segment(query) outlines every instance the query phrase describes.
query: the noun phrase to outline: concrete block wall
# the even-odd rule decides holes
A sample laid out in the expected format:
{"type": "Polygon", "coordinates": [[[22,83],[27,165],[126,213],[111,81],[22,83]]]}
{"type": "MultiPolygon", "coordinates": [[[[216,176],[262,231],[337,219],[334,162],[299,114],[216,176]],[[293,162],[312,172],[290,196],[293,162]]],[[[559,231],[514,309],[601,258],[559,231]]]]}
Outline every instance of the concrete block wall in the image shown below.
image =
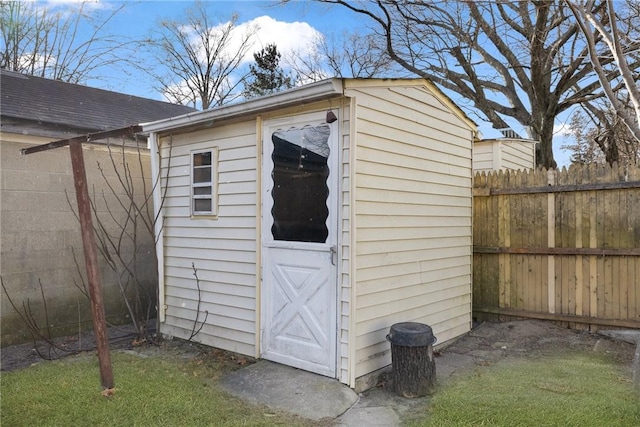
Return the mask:
{"type": "MultiPolygon", "coordinates": [[[[1,300],[0,315],[1,347],[31,340],[26,327],[9,302],[9,297],[20,307],[28,302],[37,321],[45,328],[43,294],[46,301],[50,329],[54,335],[76,334],[80,330],[92,327],[89,301],[77,287],[82,285],[85,269],[79,222],[74,213],[77,207],[69,151],[66,147],[23,156],[19,153],[22,148],[50,142],[49,139],[13,134],[0,134],[0,275],[6,290],[0,290],[1,300]]],[[[116,198],[112,193],[97,165],[99,161],[107,179],[122,198],[126,199],[125,192],[118,180],[111,158],[122,175],[125,162],[135,182],[134,191],[139,201],[145,197],[142,183],[146,179],[146,191],[151,192],[149,155],[145,151],[139,159],[137,150],[127,148],[124,157],[121,148],[114,146],[111,154],[104,145],[85,144],[84,153],[88,184],[98,210],[97,214],[112,235],[120,230],[112,217],[122,224],[126,216],[116,198]]],[[[154,296],[157,279],[153,239],[144,227],[139,227],[137,249],[128,238],[122,241],[122,250],[130,259],[135,255],[137,260],[136,267],[147,291],[154,296]]],[[[129,322],[118,282],[123,276],[116,274],[100,255],[100,268],[107,320],[118,323],[129,322]]],[[[133,292],[133,285],[129,284],[128,291],[133,292]]],[[[121,141],[113,141],[115,146],[121,141]]]]}

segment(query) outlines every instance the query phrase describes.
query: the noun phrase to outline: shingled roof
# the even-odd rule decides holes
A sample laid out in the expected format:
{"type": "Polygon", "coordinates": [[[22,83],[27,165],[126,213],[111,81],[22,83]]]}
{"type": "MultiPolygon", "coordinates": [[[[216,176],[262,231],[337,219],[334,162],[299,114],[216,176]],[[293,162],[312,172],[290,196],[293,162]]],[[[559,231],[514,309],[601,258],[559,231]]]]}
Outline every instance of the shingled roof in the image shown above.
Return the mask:
{"type": "Polygon", "coordinates": [[[34,130],[55,129],[59,132],[70,133],[81,133],[101,131],[120,128],[181,115],[196,111],[192,108],[169,103],[60,81],[25,75],[10,71],[2,70],[0,76],[0,113],[2,117],[2,130],[12,132],[15,127],[29,125],[27,133],[41,133],[34,130]]]}

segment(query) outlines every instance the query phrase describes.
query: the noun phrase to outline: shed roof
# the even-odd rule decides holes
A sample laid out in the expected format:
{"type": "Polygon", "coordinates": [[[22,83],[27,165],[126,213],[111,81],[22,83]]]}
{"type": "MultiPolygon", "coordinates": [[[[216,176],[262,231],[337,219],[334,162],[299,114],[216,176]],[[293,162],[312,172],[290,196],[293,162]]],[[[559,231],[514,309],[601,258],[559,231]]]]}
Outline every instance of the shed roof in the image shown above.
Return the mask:
{"type": "Polygon", "coordinates": [[[85,131],[99,131],[123,127],[183,114],[195,111],[193,108],[91,87],[38,77],[2,70],[0,76],[0,111],[4,121],[9,118],[49,125],[78,129],[85,131]]]}
{"type": "Polygon", "coordinates": [[[251,99],[238,103],[230,104],[207,110],[189,113],[185,115],[163,119],[142,124],[144,132],[160,132],[196,126],[204,124],[208,125],[214,121],[243,117],[287,107],[342,96],[343,92],[342,79],[332,78],[290,89],[261,97],[251,99]]]}
{"type": "Polygon", "coordinates": [[[346,89],[364,86],[419,85],[424,85],[471,128],[475,130],[477,126],[458,106],[430,81],[421,78],[409,79],[389,79],[373,78],[369,79],[351,78],[330,78],[321,81],[294,88],[266,96],[252,99],[239,103],[226,105],[208,110],[189,113],[181,116],[167,118],[142,124],[145,133],[166,131],[193,127],[200,125],[209,125],[215,121],[247,116],[296,105],[343,96],[346,89]]]}

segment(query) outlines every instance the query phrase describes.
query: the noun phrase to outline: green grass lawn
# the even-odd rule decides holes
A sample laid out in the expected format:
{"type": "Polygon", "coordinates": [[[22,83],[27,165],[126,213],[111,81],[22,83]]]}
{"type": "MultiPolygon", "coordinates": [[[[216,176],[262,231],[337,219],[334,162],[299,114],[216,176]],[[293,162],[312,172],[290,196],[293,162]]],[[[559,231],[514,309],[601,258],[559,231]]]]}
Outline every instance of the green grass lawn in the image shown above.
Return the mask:
{"type": "Polygon", "coordinates": [[[43,362],[26,369],[0,374],[1,390],[0,422],[2,426],[230,426],[271,426],[276,425],[303,426],[312,424],[292,415],[274,412],[262,406],[250,405],[223,393],[214,385],[221,368],[203,359],[189,361],[169,360],[159,357],[143,357],[112,351],[112,363],[116,386],[116,393],[110,397],[102,397],[96,355],[83,355],[52,362],[43,362]]]}
{"type": "MultiPolygon", "coordinates": [[[[96,356],[87,354],[51,362],[43,362],[29,368],[0,374],[0,425],[5,426],[239,426],[313,426],[313,422],[288,414],[243,402],[220,391],[216,385],[219,374],[230,368],[221,358],[199,357],[188,361],[160,352],[150,358],[119,352],[111,352],[117,392],[109,398],[102,397],[96,356]]],[[[609,359],[603,356],[579,354],[533,360],[527,359],[484,367],[467,376],[461,377],[438,389],[430,401],[427,409],[412,413],[407,424],[415,426],[563,426],[589,427],[640,426],[640,397],[633,389],[630,379],[609,359]]]]}
{"type": "Polygon", "coordinates": [[[511,427],[524,426],[567,426],[585,427],[640,426],[640,396],[633,389],[631,381],[611,361],[600,355],[586,355],[560,356],[552,359],[515,361],[481,369],[468,377],[460,378],[438,390],[431,401],[425,417],[409,424],[425,426],[507,426],[511,427]]]}

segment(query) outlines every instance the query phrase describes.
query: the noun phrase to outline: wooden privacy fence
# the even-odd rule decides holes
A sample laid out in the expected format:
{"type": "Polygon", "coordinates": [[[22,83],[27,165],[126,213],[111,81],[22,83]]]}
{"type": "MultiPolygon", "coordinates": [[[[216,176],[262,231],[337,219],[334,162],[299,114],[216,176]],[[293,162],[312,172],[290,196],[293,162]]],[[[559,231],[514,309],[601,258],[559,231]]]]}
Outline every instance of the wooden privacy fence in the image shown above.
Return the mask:
{"type": "Polygon", "coordinates": [[[474,231],[473,304],[474,315],[480,319],[501,316],[546,319],[570,323],[572,327],[611,327],[640,328],[640,168],[602,165],[589,165],[549,171],[542,169],[504,173],[476,174],[474,181],[474,231]]]}

